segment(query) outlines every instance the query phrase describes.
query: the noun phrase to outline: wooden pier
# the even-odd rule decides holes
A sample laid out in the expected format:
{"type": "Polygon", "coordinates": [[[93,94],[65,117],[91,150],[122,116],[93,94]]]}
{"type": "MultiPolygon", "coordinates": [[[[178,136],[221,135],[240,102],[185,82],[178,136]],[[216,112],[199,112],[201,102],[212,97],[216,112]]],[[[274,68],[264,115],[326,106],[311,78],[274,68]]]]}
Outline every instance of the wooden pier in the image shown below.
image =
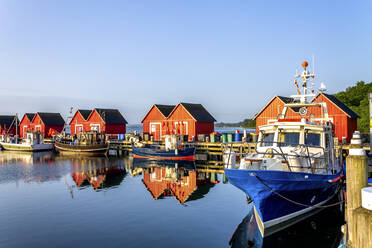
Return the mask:
{"type": "Polygon", "coordinates": [[[347,190],[346,213],[347,224],[346,229],[347,230],[345,239],[346,247],[363,248],[372,247],[372,207],[363,205],[363,201],[367,201],[371,202],[371,194],[369,194],[368,199],[363,199],[362,193],[362,189],[366,189],[368,185],[368,159],[366,154],[366,150],[362,148],[360,137],[355,133],[351,142],[349,154],[346,161],[346,184],[347,190]]]}

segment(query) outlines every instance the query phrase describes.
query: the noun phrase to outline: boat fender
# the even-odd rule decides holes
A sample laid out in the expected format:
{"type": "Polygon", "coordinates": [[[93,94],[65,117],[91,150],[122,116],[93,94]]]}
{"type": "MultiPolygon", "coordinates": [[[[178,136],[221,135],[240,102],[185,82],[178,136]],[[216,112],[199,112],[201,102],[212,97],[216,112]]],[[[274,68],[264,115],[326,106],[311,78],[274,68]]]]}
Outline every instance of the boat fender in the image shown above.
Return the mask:
{"type": "Polygon", "coordinates": [[[175,149],[175,155],[178,155],[178,149],[175,149]]]}

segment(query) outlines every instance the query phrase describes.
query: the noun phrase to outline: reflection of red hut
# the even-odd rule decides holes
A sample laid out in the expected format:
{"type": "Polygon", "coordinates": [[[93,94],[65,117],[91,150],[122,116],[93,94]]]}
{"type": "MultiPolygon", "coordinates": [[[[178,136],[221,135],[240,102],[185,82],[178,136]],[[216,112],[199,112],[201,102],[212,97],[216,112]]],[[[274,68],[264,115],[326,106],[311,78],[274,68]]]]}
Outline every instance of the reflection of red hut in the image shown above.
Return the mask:
{"type": "Polygon", "coordinates": [[[32,131],[32,121],[35,115],[35,113],[26,113],[21,120],[20,125],[20,137],[25,138],[25,132],[30,131],[32,131]]]}
{"type": "Polygon", "coordinates": [[[188,200],[191,195],[197,188],[197,171],[189,171],[187,176],[184,175],[181,179],[176,179],[173,177],[168,176],[177,172],[174,168],[155,167],[151,168],[152,172],[148,171],[144,172],[142,181],[154,199],[158,199],[163,196],[173,196],[182,204],[188,200]]]}
{"type": "Polygon", "coordinates": [[[74,172],[72,175],[72,177],[74,181],[78,187],[82,185],[82,184],[86,179],[86,177],[83,172],[74,172]]]}

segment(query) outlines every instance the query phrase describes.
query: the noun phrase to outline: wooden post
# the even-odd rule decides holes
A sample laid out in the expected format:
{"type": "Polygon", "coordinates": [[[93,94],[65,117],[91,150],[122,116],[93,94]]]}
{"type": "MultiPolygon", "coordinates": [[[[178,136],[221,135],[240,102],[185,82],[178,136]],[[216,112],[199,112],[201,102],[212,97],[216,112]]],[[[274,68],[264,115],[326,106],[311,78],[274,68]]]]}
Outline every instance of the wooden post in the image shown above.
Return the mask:
{"type": "MultiPolygon", "coordinates": [[[[354,231],[354,226],[357,226],[356,219],[353,218],[353,211],[361,207],[362,206],[361,189],[367,186],[367,168],[368,164],[365,150],[363,148],[362,150],[360,134],[357,130],[353,135],[349,151],[349,155],[346,161],[346,174],[347,196],[347,210],[348,236],[348,242],[352,245],[357,238],[358,233],[354,231]]],[[[363,233],[362,229],[358,231],[363,233]]]]}

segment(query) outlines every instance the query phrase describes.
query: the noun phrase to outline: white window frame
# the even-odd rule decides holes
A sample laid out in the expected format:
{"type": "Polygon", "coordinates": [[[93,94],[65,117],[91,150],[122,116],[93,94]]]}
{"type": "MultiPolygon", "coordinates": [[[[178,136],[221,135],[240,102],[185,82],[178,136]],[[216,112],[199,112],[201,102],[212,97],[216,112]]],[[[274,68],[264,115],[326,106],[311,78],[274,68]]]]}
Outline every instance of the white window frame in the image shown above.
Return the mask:
{"type": "Polygon", "coordinates": [[[180,122],[184,125],[179,124],[181,123],[179,122],[175,122],[175,128],[177,131],[177,125],[181,125],[180,128],[180,133],[183,134],[182,130],[183,132],[182,126],[186,126],[186,134],[183,135],[188,135],[188,123],[189,122],[185,121],[180,122]]]}
{"type": "Polygon", "coordinates": [[[92,129],[92,127],[98,127],[98,133],[99,132],[101,132],[101,129],[100,124],[90,124],[90,127],[91,131],[97,131],[96,129],[92,129]]]}
{"type": "Polygon", "coordinates": [[[80,132],[84,132],[83,124],[75,124],[75,134],[79,133],[77,131],[77,127],[81,127],[82,131],[80,132]]]}

